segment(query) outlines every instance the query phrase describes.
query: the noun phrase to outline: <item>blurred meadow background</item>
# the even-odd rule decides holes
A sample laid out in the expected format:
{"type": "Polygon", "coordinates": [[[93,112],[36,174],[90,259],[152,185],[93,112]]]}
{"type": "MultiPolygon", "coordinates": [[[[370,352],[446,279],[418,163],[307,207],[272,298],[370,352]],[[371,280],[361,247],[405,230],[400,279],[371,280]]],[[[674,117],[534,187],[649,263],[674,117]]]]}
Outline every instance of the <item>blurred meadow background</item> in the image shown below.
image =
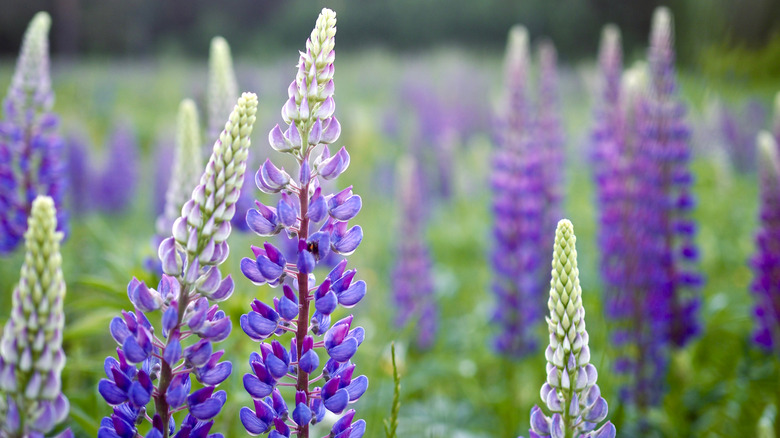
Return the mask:
{"type": "MultiPolygon", "coordinates": [[[[116,344],[107,330],[111,319],[130,306],[125,288],[133,276],[156,285],[147,261],[157,255],[152,243],[156,217],[162,212],[175,143],[177,110],[181,99],[194,98],[205,121],[209,43],[217,35],[230,43],[239,90],[257,93],[259,104],[247,172],[252,176],[267,157],[277,161],[281,155],[268,146],[267,134],[278,122],[299,54],[321,8],[328,7],[338,13],[335,82],[342,136],[336,144],[347,146],[352,165],[337,182],[337,189],[352,185],[364,205],[354,222],[363,226],[364,240],[349,262],[368,285],[367,297],[352,311],[367,335],[353,361],[371,384],[354,409],[367,423],[366,437],[384,436],[382,421],[390,416],[393,394],[390,344],[395,342],[401,383],[398,437],[515,437],[528,434],[530,408],[537,403],[544,378],[546,327],[542,318],[526,329],[537,335],[539,347],[521,360],[500,354],[492,345],[500,329],[492,320],[497,298],[491,291],[493,272],[490,253],[494,245],[490,182],[499,108],[504,97],[504,58],[509,28],[520,23],[529,30],[532,58],[528,88],[532,101],[540,81],[536,47],[547,39],[557,48],[559,109],[565,141],[562,216],[574,222],[593,364],[600,370],[599,384],[620,437],[638,415],[621,408],[620,381],[612,370],[619,356],[609,337],[614,327],[606,313],[600,264],[599,217],[591,145],[602,80],[597,59],[602,26],[612,22],[621,29],[625,68],[646,59],[650,24],[657,1],[586,0],[538,1],[397,0],[393,1],[147,1],[103,2],[87,0],[1,1],[0,9],[0,87],[10,83],[25,27],[37,10],[51,13],[51,74],[60,134],[64,139],[68,178],[65,201],[70,229],[61,249],[66,283],[63,388],[72,405],[67,423],[78,437],[96,436],[101,419],[112,412],[97,391],[105,357],[115,353],[116,344]],[[400,240],[418,238],[429,247],[432,281],[434,331],[415,314],[403,327],[394,323],[400,310],[393,297],[400,240]],[[398,163],[407,154],[418,161],[423,231],[418,237],[404,235],[398,163]],[[434,338],[429,345],[418,344],[421,329],[434,338]]],[[[780,2],[776,0],[679,0],[663,3],[673,12],[678,85],[691,135],[694,210],[703,284],[698,315],[702,330],[685,347],[671,352],[662,400],[642,414],[643,435],[663,437],[759,436],[759,425],[780,421],[780,355],[760,349],[751,339],[755,327],[752,258],[758,224],[759,188],[754,141],[759,130],[772,128],[774,96],[780,89],[780,2]]],[[[220,306],[234,322],[230,337],[217,346],[233,364],[233,375],[220,386],[229,396],[212,430],[233,437],[247,435],[237,418],[240,407],[252,404],[240,381],[257,346],[236,323],[254,297],[269,303],[279,290],[253,284],[242,275],[238,262],[266,239],[234,226],[223,274],[233,273],[235,294],[220,306]]],[[[6,322],[24,254],[23,246],[0,258],[0,323],[6,322]]],[[[245,187],[257,199],[277,202],[248,181],[245,187]]],[[[542,230],[545,248],[552,248],[554,229],[542,230]]],[[[538,256],[548,267],[551,251],[538,256]]],[[[767,434],[780,427],[761,428],[767,434]]]]}

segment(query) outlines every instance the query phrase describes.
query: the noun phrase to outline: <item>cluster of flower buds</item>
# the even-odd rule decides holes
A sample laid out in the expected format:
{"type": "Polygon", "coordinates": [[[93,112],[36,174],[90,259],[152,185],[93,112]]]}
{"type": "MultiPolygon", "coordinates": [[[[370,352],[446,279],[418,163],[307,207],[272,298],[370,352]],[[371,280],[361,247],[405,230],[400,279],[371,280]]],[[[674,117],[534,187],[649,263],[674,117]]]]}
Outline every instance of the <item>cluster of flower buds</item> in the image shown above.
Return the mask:
{"type": "Polygon", "coordinates": [[[51,111],[54,101],[49,70],[48,33],[51,23],[50,15],[40,11],[32,20],[25,34],[13,79],[3,104],[4,119],[0,126],[0,254],[13,251],[23,238],[32,204],[37,195],[48,195],[54,200],[57,211],[57,222],[60,232],[66,228],[66,218],[63,208],[65,167],[62,158],[63,141],[56,134],[58,119],[51,111]]]}
{"type": "Polygon", "coordinates": [[[608,411],[607,401],[601,396],[597,382],[597,370],[590,362],[589,338],[585,326],[585,316],[577,264],[576,239],[571,222],[565,219],[559,222],[556,232],[552,264],[552,276],[548,306],[551,315],[547,319],[550,342],[545,353],[547,361],[547,379],[540,392],[541,398],[552,415],[547,416],[538,405],[532,408],[530,418],[531,428],[529,432],[531,438],[547,437],[558,438],[614,438],[616,434],[615,426],[608,421],[596,430],[599,424],[606,418],[608,411]]]}
{"type": "Polygon", "coordinates": [[[158,253],[164,274],[156,290],[135,279],[128,284],[128,296],[135,309],[131,312],[125,311],[110,323],[111,335],[119,345],[116,359],[109,357],[105,363],[106,379],[101,380],[98,387],[100,393],[114,409],[113,414],[103,420],[98,434],[100,438],[131,438],[141,436],[137,426],[145,419],[153,424],[146,436],[156,438],[200,436],[220,437],[220,433],[208,435],[213,422],[226,400],[226,393],[214,389],[229,376],[232,370],[231,362],[220,362],[223,351],[213,352],[212,344],[224,340],[231,332],[231,321],[214,303],[227,299],[232,293],[234,285],[230,275],[223,279],[218,267],[228,256],[227,239],[231,231],[230,221],[233,217],[246,166],[247,153],[257,108],[257,97],[246,92],[239,99],[218,141],[198,185],[182,208],[182,215],[172,225],[172,236],[162,241],[158,253]],[[157,336],[146,314],[161,311],[161,338],[157,336]],[[177,430],[172,414],[184,410],[188,412],[177,430]],[[202,384],[203,388],[191,392],[191,374],[202,384]],[[154,399],[155,414],[146,413],[146,405],[154,399]]]}
{"type": "MultiPolygon", "coordinates": [[[[355,279],[356,270],[347,270],[347,260],[339,262],[318,285],[314,273],[317,267],[331,252],[346,256],[355,251],[362,240],[363,233],[360,226],[349,227],[348,222],[357,215],[362,205],[360,196],[353,194],[351,186],[335,194],[324,194],[319,179],[332,180],[347,169],[351,158],[344,148],[331,155],[328,145],[339,138],[340,126],[335,114],[333,70],[336,16],[333,11],[323,8],[299,61],[298,72],[288,91],[289,99],[282,109],[282,117],[289,126],[283,131],[277,124],[269,133],[269,142],[275,150],[292,154],[299,166],[296,179],[267,159],[256,174],[256,184],[261,191],[270,194],[281,194],[275,207],[260,203],[247,213],[246,220],[250,229],[261,236],[270,236],[285,231],[289,237],[298,241],[294,257],[286,257],[280,249],[267,242],[261,247],[252,247],[253,257],[241,260],[242,273],[254,283],[281,286],[282,296],[274,298],[273,306],[254,299],[251,311],[241,317],[240,324],[246,334],[259,342],[260,351],[250,356],[251,373],[244,375],[244,386],[254,401],[254,408],[241,408],[240,418],[247,431],[254,435],[270,432],[270,436],[308,438],[311,424],[321,422],[327,410],[340,415],[367,390],[368,380],[365,376],[355,376],[351,359],[366,336],[362,327],[352,327],[352,315],[331,324],[331,318],[339,305],[350,309],[366,295],[365,281],[355,279]],[[278,386],[296,387],[291,415],[278,386]],[[272,335],[281,336],[293,333],[288,349],[279,340],[267,341],[272,335]],[[321,368],[319,350],[324,350],[329,358],[321,368]],[[319,146],[323,149],[313,162],[309,155],[319,146]],[[324,381],[323,387],[312,387],[316,381],[324,381]]],[[[354,411],[349,410],[332,427],[330,437],[360,438],[365,430],[364,420],[353,421],[354,411]]]]}
{"type": "MultiPolygon", "coordinates": [[[[4,329],[0,349],[0,419],[0,437],[43,437],[67,417],[69,409],[68,399],[61,392],[61,372],[65,364],[65,355],[62,348],[62,337],[64,325],[63,303],[66,290],[61,268],[61,259],[59,248],[63,233],[55,231],[57,224],[55,207],[52,198],[40,195],[33,202],[28,228],[25,234],[26,254],[19,282],[13,293],[11,316],[4,329]]],[[[72,437],[71,431],[67,430],[57,436],[61,438],[72,437]]]]}

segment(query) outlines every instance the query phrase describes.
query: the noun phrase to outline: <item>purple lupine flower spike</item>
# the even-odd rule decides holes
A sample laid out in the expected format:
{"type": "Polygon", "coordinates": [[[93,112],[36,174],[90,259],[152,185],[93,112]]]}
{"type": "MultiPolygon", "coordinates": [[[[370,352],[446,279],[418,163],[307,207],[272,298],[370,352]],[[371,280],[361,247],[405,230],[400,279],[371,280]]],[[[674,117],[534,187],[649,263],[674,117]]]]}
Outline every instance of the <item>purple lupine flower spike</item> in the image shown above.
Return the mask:
{"type": "Polygon", "coordinates": [[[49,72],[48,33],[52,21],[46,12],[38,12],[30,23],[25,35],[13,78],[3,105],[4,119],[0,127],[0,254],[13,251],[22,239],[34,199],[40,194],[50,196],[55,202],[60,232],[66,229],[66,216],[62,205],[65,189],[64,185],[65,173],[62,141],[57,135],[58,119],[51,111],[54,101],[49,72]]]}
{"type": "Polygon", "coordinates": [[[523,357],[536,349],[536,343],[532,328],[542,315],[536,310],[542,304],[544,283],[542,261],[538,255],[542,240],[545,200],[542,160],[534,136],[534,125],[527,97],[527,83],[529,56],[527,31],[518,25],[511,30],[507,49],[505,74],[507,101],[504,115],[500,122],[491,178],[493,195],[494,231],[494,246],[491,257],[495,273],[492,287],[497,301],[493,317],[500,330],[495,340],[495,347],[500,353],[515,357],[523,357]]]}
{"type": "Polygon", "coordinates": [[[158,438],[193,436],[222,437],[218,433],[208,434],[214,419],[226,401],[226,392],[215,390],[232,372],[232,363],[221,360],[224,351],[213,352],[212,344],[225,340],[231,330],[231,321],[215,303],[227,299],[232,293],[234,285],[231,276],[222,278],[218,266],[228,257],[227,239],[231,230],[230,224],[245,172],[249,139],[255,120],[257,101],[255,94],[245,93],[239,99],[219,139],[214,145],[212,155],[200,180],[172,226],[172,236],[160,242],[158,253],[164,275],[155,290],[133,277],[126,290],[134,309],[112,319],[109,332],[118,345],[116,358],[107,357],[104,368],[107,378],[100,381],[98,389],[108,404],[114,406],[114,414],[104,419],[98,432],[98,438],[131,437],[142,436],[139,427],[146,419],[152,423],[145,437],[158,438]],[[156,332],[146,314],[160,311],[161,330],[156,332]],[[187,413],[177,430],[172,414],[185,409],[187,413]],[[197,379],[203,387],[192,392],[192,379],[197,379]],[[154,413],[147,412],[146,407],[152,400],[154,405],[154,413]]]}
{"type": "Polygon", "coordinates": [[[529,434],[531,438],[547,437],[558,438],[614,438],[616,434],[615,426],[609,421],[598,427],[608,414],[607,402],[601,395],[597,380],[598,374],[596,368],[590,362],[589,336],[585,326],[585,317],[577,263],[576,239],[571,222],[565,219],[559,222],[556,232],[552,263],[552,277],[548,302],[549,316],[547,322],[550,341],[545,353],[547,361],[547,379],[541,389],[540,396],[550,415],[537,405],[531,409],[529,434]]]}
{"type": "Polygon", "coordinates": [[[393,289],[396,306],[396,324],[401,328],[411,319],[417,321],[417,346],[423,349],[430,347],[434,343],[437,327],[437,310],[434,295],[434,289],[429,251],[424,239],[423,194],[421,190],[419,168],[416,161],[410,156],[406,156],[399,164],[398,172],[400,193],[398,198],[401,204],[401,211],[397,263],[393,273],[393,289]]]}
{"type": "MultiPolygon", "coordinates": [[[[19,437],[44,437],[68,416],[69,402],[61,390],[61,372],[65,364],[65,356],[62,346],[64,319],[63,304],[66,290],[61,267],[61,256],[59,250],[62,233],[56,231],[57,223],[54,202],[50,197],[38,196],[33,203],[28,227],[25,233],[26,255],[19,282],[13,293],[11,315],[3,331],[3,336],[0,342],[0,419],[0,436],[12,438],[19,437]]],[[[69,430],[57,436],[62,437],[73,437],[69,430]]]]}
{"type": "MultiPolygon", "coordinates": [[[[344,147],[332,153],[328,146],[339,138],[341,127],[335,115],[333,72],[336,15],[332,10],[323,9],[300,57],[297,76],[288,89],[288,100],[281,110],[286,127],[275,126],[268,135],[272,149],[291,154],[299,168],[290,173],[267,160],[255,174],[258,189],[269,194],[280,194],[268,206],[257,201],[257,209],[250,210],[246,215],[247,226],[260,236],[272,236],[284,231],[297,244],[289,258],[277,247],[266,241],[262,247],[252,246],[253,257],[244,258],[240,263],[243,274],[256,284],[267,283],[273,287],[281,286],[282,295],[273,299],[272,305],[253,299],[250,312],[241,317],[240,326],[251,339],[260,341],[259,351],[251,354],[249,360],[251,372],[243,376],[244,387],[253,399],[253,406],[241,408],[239,418],[246,429],[252,436],[270,432],[270,437],[309,437],[310,425],[322,421],[327,411],[341,415],[350,403],[356,402],[368,388],[368,378],[355,375],[351,359],[366,336],[364,328],[353,326],[352,315],[334,322],[331,318],[338,305],[349,308],[355,305],[366,295],[366,283],[356,279],[356,269],[348,270],[346,258],[337,264],[318,284],[314,273],[330,252],[345,256],[354,252],[362,240],[362,227],[348,224],[359,212],[363,201],[349,187],[335,194],[325,194],[320,179],[333,180],[348,168],[351,158],[344,147]],[[294,404],[288,407],[279,390],[280,386],[295,386],[294,404]],[[293,333],[290,341],[269,338],[293,333]],[[319,156],[312,160],[313,150],[322,148],[319,156]],[[312,386],[317,380],[325,384],[320,387],[312,386]]],[[[365,421],[353,421],[354,411],[349,410],[333,425],[330,436],[360,438],[365,430],[365,421]]]]}
{"type": "Polygon", "coordinates": [[[661,6],[654,13],[649,52],[650,88],[640,103],[638,161],[646,167],[639,175],[647,192],[646,201],[641,204],[646,226],[642,228],[646,246],[653,254],[645,256],[644,262],[658,267],[658,272],[653,273],[651,291],[659,296],[656,302],[665,302],[658,317],[666,319],[666,331],[669,341],[676,347],[682,347],[699,332],[699,326],[696,315],[699,305],[698,291],[702,283],[701,275],[694,269],[698,258],[698,250],[695,241],[695,224],[691,218],[691,211],[696,204],[691,189],[693,178],[689,166],[691,158],[690,131],[684,118],[685,107],[677,95],[674,62],[674,38],[671,11],[661,6]]]}
{"type": "Polygon", "coordinates": [[[106,213],[117,214],[129,207],[134,198],[138,181],[139,166],[138,147],[137,140],[132,128],[128,123],[124,122],[119,124],[114,130],[108,140],[103,167],[96,176],[96,180],[92,186],[91,200],[98,209],[106,213]]]}
{"type": "Polygon", "coordinates": [[[764,131],[758,134],[757,140],[760,187],[761,194],[759,216],[760,225],[756,238],[756,253],[751,262],[754,272],[754,279],[751,288],[756,298],[755,311],[757,325],[754,335],[754,341],[762,347],[780,355],[780,285],[776,280],[780,274],[780,152],[772,134],[764,131]]]}

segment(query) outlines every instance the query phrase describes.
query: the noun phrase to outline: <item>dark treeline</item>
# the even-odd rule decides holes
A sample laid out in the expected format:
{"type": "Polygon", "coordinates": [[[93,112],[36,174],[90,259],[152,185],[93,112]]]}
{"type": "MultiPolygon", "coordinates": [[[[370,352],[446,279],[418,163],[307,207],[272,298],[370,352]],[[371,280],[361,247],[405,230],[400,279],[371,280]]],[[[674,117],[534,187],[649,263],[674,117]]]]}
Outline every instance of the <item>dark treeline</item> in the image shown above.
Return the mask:
{"type": "Polygon", "coordinates": [[[702,49],[713,46],[761,47],[780,33],[780,0],[673,0],[666,2],[655,0],[391,0],[284,0],[234,0],[217,2],[209,0],[0,0],[0,55],[11,56],[18,50],[24,27],[36,10],[48,10],[53,17],[52,48],[55,54],[116,55],[120,56],[170,53],[206,57],[209,38],[218,34],[225,36],[238,54],[279,52],[300,46],[300,35],[307,33],[313,16],[325,5],[339,13],[339,46],[346,49],[378,44],[400,49],[411,50],[439,45],[462,45],[499,50],[504,47],[507,32],[511,25],[523,22],[534,38],[545,34],[553,39],[563,57],[570,60],[594,56],[601,26],[609,22],[617,23],[622,30],[627,53],[635,52],[645,45],[653,8],[662,4],[670,6],[675,13],[680,60],[691,64],[702,49]]]}

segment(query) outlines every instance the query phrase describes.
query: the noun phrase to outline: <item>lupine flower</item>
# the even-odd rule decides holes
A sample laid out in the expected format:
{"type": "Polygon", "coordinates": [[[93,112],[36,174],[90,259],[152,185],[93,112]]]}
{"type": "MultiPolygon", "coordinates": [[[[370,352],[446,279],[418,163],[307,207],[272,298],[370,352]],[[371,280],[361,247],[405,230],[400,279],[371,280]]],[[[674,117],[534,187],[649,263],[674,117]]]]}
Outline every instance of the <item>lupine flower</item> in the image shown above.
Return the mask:
{"type": "MultiPolygon", "coordinates": [[[[602,250],[601,266],[606,286],[607,313],[615,322],[612,335],[613,344],[622,350],[622,356],[615,369],[629,380],[621,393],[623,400],[639,408],[640,412],[660,402],[671,348],[683,346],[698,330],[696,319],[698,300],[693,292],[702,282],[692,268],[699,254],[694,242],[695,225],[689,216],[694,203],[690,188],[693,179],[688,166],[691,153],[688,143],[689,131],[683,118],[685,110],[675,95],[673,40],[670,15],[668,9],[660,8],[654,17],[648,68],[640,67],[627,71],[617,99],[614,93],[614,70],[606,67],[617,64],[616,60],[602,59],[607,92],[597,119],[598,126],[594,133],[598,153],[596,177],[602,224],[599,239],[602,250]]],[[[620,53],[615,49],[604,48],[601,53],[620,53]]]]}
{"type": "Polygon", "coordinates": [[[637,185],[637,170],[642,164],[637,160],[636,110],[639,97],[646,87],[646,76],[641,68],[627,71],[621,83],[622,59],[619,30],[613,26],[606,26],[601,36],[600,61],[602,77],[602,100],[597,108],[592,138],[595,162],[596,190],[600,213],[599,244],[601,248],[601,272],[605,287],[606,312],[615,323],[613,327],[613,344],[621,350],[622,355],[616,364],[616,371],[629,379],[621,392],[622,401],[634,403],[642,408],[659,400],[662,392],[668,357],[665,338],[656,335],[665,330],[665,320],[646,310],[651,307],[657,309],[653,296],[645,287],[648,283],[647,267],[642,263],[645,251],[637,232],[639,204],[644,202],[643,193],[637,185]]]}
{"type": "Polygon", "coordinates": [[[39,12],[32,20],[25,34],[13,78],[3,105],[5,119],[0,126],[0,254],[13,251],[21,240],[25,231],[33,200],[40,194],[51,196],[57,208],[57,222],[62,232],[66,227],[66,217],[62,208],[65,172],[62,157],[62,141],[56,134],[58,119],[51,111],[54,101],[49,71],[48,36],[51,20],[47,13],[39,12]]]}
{"type": "Polygon", "coordinates": [[[266,241],[262,247],[252,247],[253,257],[241,260],[242,273],[256,284],[267,283],[274,287],[281,286],[282,295],[273,299],[273,306],[254,299],[250,312],[241,317],[241,327],[249,337],[260,342],[260,351],[251,355],[249,361],[252,372],[244,375],[244,387],[253,399],[253,407],[241,408],[240,418],[247,431],[253,435],[270,432],[270,437],[309,437],[310,424],[322,421],[326,411],[344,415],[333,425],[329,436],[343,438],[360,438],[365,432],[364,420],[354,421],[355,410],[347,410],[348,405],[358,400],[367,389],[368,378],[354,375],[355,366],[351,360],[365,336],[363,327],[353,327],[351,315],[332,323],[331,318],[339,305],[349,309],[358,303],[366,293],[366,282],[355,280],[356,270],[347,270],[347,259],[342,260],[318,285],[313,273],[320,262],[332,251],[345,256],[354,252],[362,240],[363,233],[360,226],[349,227],[348,221],[356,216],[362,205],[360,196],[353,194],[351,186],[335,194],[324,194],[319,179],[333,180],[347,169],[351,158],[344,147],[332,155],[329,146],[340,136],[340,125],[334,114],[334,73],[336,18],[334,11],[323,9],[300,57],[296,78],[288,88],[289,99],[282,109],[282,116],[287,126],[284,130],[277,125],[269,132],[269,141],[273,149],[290,154],[299,166],[293,177],[267,159],[255,176],[258,188],[265,193],[280,195],[275,207],[257,202],[257,208],[249,211],[246,217],[250,229],[262,236],[274,235],[284,231],[299,241],[294,259],[288,261],[279,249],[266,241]],[[294,403],[288,407],[279,390],[279,386],[295,386],[294,403]],[[281,336],[289,332],[294,334],[287,347],[279,339],[267,340],[274,335],[281,336]],[[311,154],[319,147],[322,153],[312,161],[311,154]],[[323,351],[329,358],[323,365],[319,359],[323,351]],[[312,386],[317,380],[325,383],[320,387],[312,386]]]}
{"type": "Polygon", "coordinates": [[[529,433],[531,438],[545,437],[560,438],[615,438],[616,429],[609,420],[596,430],[608,413],[608,407],[597,384],[597,370],[590,362],[589,336],[585,326],[585,315],[577,265],[576,239],[571,222],[565,219],[559,222],[557,227],[552,262],[552,276],[548,306],[551,315],[546,318],[550,341],[545,353],[547,361],[547,379],[541,390],[540,395],[549,412],[549,416],[537,405],[532,408],[530,418],[531,427],[529,433]]]}
{"type": "Polygon", "coordinates": [[[182,206],[189,200],[192,190],[198,183],[203,167],[201,157],[201,140],[199,119],[196,105],[191,99],[185,99],[180,103],[177,122],[176,150],[172,168],[169,172],[169,180],[166,193],[165,205],[163,213],[157,220],[156,227],[158,235],[163,236],[168,235],[174,222],[180,215],[182,206]]]}
{"type": "Polygon", "coordinates": [[[413,158],[405,157],[399,164],[399,181],[401,209],[397,263],[393,273],[393,289],[396,306],[396,325],[403,326],[411,319],[416,320],[417,334],[417,345],[423,349],[431,346],[435,340],[437,325],[437,314],[431,270],[431,261],[428,248],[424,239],[423,194],[420,188],[419,168],[413,158]]]}
{"type": "Polygon", "coordinates": [[[226,392],[214,389],[232,373],[232,363],[220,360],[225,351],[213,352],[213,344],[224,340],[231,332],[231,322],[215,302],[227,299],[232,293],[234,285],[231,276],[222,278],[218,267],[229,255],[227,240],[231,230],[230,224],[245,172],[249,139],[255,120],[257,101],[255,94],[245,93],[239,99],[213,151],[199,184],[181,210],[181,215],[172,226],[172,236],[161,242],[158,252],[164,274],[156,290],[133,278],[128,285],[128,296],[134,308],[113,319],[110,325],[110,333],[118,344],[117,357],[107,357],[104,367],[107,378],[100,381],[98,388],[107,403],[113,406],[113,414],[103,419],[98,434],[99,438],[133,438],[142,436],[138,426],[151,418],[151,427],[145,436],[149,438],[188,437],[223,437],[217,433],[209,434],[213,421],[226,401],[226,392]],[[160,311],[161,325],[159,332],[154,330],[146,314],[160,311]],[[172,414],[185,409],[188,413],[177,427],[172,414]],[[201,382],[202,388],[192,391],[192,378],[201,382]],[[154,400],[154,413],[148,413],[145,406],[154,400]]]}
{"type": "Polygon", "coordinates": [[[136,137],[130,125],[125,122],[118,124],[108,140],[103,167],[98,173],[92,186],[93,190],[91,198],[97,209],[108,213],[117,214],[129,207],[133,200],[138,182],[139,167],[138,146],[136,137]]]}
{"type": "MultiPolygon", "coordinates": [[[[207,133],[209,141],[214,141],[219,133],[221,121],[228,115],[238,95],[238,87],[229,45],[223,37],[214,37],[211,42],[209,60],[208,94],[207,98],[208,108],[208,126],[207,133]]],[[[250,181],[245,180],[238,200],[235,205],[236,213],[232,221],[232,226],[236,229],[242,231],[248,231],[245,220],[246,212],[254,206],[254,191],[250,181]]],[[[253,166],[252,151],[249,151],[248,165],[253,166]]],[[[247,173],[244,178],[250,178],[247,173]]]]}
{"type": "Polygon", "coordinates": [[[696,315],[699,306],[698,291],[702,282],[701,276],[693,269],[699,255],[695,242],[695,224],[690,216],[695,203],[691,189],[693,178],[689,166],[691,158],[690,131],[684,117],[686,109],[677,96],[674,61],[672,12],[661,6],[654,13],[649,52],[650,90],[641,101],[639,109],[639,133],[638,162],[643,168],[637,169],[644,198],[638,205],[641,211],[642,247],[647,250],[644,258],[645,266],[655,267],[644,271],[649,275],[647,288],[654,296],[653,301],[661,305],[658,317],[666,319],[668,340],[676,347],[683,347],[700,330],[696,315]]]}
{"type": "MultiPolygon", "coordinates": [[[[59,245],[63,237],[61,232],[56,231],[57,222],[54,202],[49,196],[38,196],[33,202],[29,223],[25,234],[26,254],[19,282],[13,293],[11,315],[4,329],[0,349],[0,419],[0,436],[12,438],[17,437],[42,437],[50,432],[68,416],[69,404],[61,389],[61,372],[65,364],[65,356],[62,346],[64,319],[63,304],[66,288],[62,272],[59,245]]],[[[57,436],[62,437],[73,436],[68,430],[57,436]]]]}
{"type": "Polygon", "coordinates": [[[542,262],[538,255],[542,243],[541,234],[545,217],[545,198],[543,174],[543,160],[534,137],[534,123],[527,97],[527,84],[529,56],[527,31],[518,25],[511,30],[507,49],[505,73],[507,102],[503,117],[500,123],[496,150],[493,157],[493,171],[491,177],[491,186],[493,190],[494,234],[494,247],[492,251],[492,262],[495,272],[493,286],[497,304],[493,317],[500,330],[495,341],[496,350],[504,354],[515,357],[521,357],[534,351],[536,344],[532,328],[541,316],[535,309],[542,304],[543,279],[542,262]]]}
{"type": "Polygon", "coordinates": [[[752,285],[752,290],[756,298],[755,312],[757,325],[753,338],[759,345],[780,355],[780,284],[777,280],[780,276],[780,154],[777,143],[769,132],[763,131],[758,136],[757,141],[760,187],[761,194],[759,216],[760,225],[756,238],[757,251],[752,260],[752,264],[755,275],[752,285]]]}

